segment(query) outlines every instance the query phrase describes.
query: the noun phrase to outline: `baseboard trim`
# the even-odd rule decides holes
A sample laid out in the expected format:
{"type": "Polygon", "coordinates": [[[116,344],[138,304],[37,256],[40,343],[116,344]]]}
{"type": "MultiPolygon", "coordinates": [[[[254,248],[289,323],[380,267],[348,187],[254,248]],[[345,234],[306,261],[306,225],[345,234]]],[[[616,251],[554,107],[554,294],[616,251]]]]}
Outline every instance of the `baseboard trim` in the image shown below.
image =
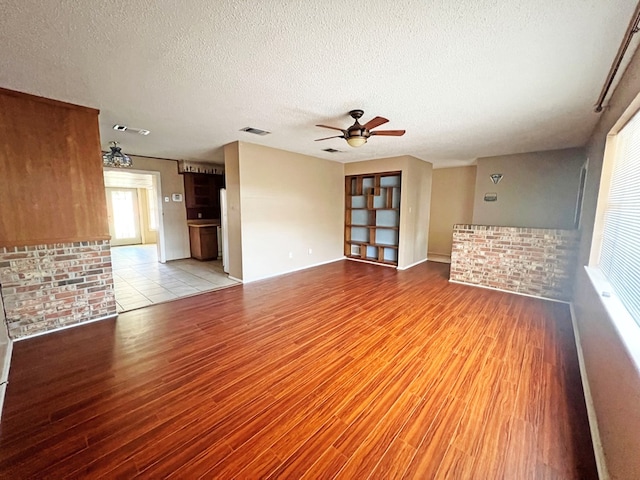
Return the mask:
{"type": "Polygon", "coordinates": [[[432,261],[434,262],[451,264],[451,257],[450,255],[431,253],[433,254],[428,254],[427,257],[428,261],[432,261]]]}
{"type": "Polygon", "coordinates": [[[497,288],[478,284],[463,282],[455,280],[450,279],[449,282],[468,286],[482,288],[507,293],[539,299],[549,301],[571,305],[569,301],[562,300],[545,297],[518,292],[497,288]]]}
{"type": "Polygon", "coordinates": [[[284,275],[297,272],[316,267],[344,260],[347,257],[343,257],[321,262],[314,264],[282,272],[275,274],[248,280],[237,280],[245,284],[252,283],[258,281],[270,279],[284,275]]]}
{"type": "Polygon", "coordinates": [[[610,477],[607,470],[604,452],[602,446],[595,408],[586,371],[583,352],[581,344],[579,331],[573,303],[571,301],[569,305],[572,325],[577,352],[581,379],[583,388],[583,393],[585,400],[594,453],[598,474],[600,480],[609,480],[610,477]]]}
{"type": "Polygon", "coordinates": [[[115,314],[110,315],[76,323],[68,325],[61,326],[50,330],[39,332],[33,334],[20,337],[13,339],[14,342],[18,342],[30,339],[44,335],[84,325],[110,319],[117,318],[119,314],[115,313],[115,314]]]}
{"type": "Polygon", "coordinates": [[[401,271],[407,270],[413,267],[428,261],[428,257],[417,262],[414,262],[414,263],[407,266],[401,267],[396,268],[401,271]]]}

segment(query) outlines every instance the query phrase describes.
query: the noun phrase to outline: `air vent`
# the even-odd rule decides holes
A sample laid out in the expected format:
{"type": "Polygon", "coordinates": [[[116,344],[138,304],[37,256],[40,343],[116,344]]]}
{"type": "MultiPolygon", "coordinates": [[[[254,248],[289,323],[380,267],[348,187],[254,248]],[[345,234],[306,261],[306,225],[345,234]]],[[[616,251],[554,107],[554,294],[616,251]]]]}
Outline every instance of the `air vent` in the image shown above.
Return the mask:
{"type": "Polygon", "coordinates": [[[333,153],[339,152],[341,151],[333,148],[327,148],[322,150],[326,152],[333,153]]]}
{"type": "Polygon", "coordinates": [[[114,130],[123,132],[126,131],[133,133],[137,133],[145,136],[150,134],[150,131],[145,129],[141,129],[133,127],[129,127],[125,125],[116,124],[113,127],[114,130]]]}
{"type": "Polygon", "coordinates": [[[246,127],[239,130],[242,131],[258,135],[263,136],[270,134],[271,132],[251,127],[246,127]]]}

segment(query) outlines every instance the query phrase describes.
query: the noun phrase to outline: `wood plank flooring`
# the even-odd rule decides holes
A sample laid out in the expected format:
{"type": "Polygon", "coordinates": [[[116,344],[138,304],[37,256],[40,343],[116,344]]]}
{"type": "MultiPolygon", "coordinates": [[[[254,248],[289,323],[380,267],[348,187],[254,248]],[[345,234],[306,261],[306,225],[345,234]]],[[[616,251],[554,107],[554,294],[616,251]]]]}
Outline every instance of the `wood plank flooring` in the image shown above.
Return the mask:
{"type": "Polygon", "coordinates": [[[428,263],[403,271],[348,261],[342,261],[296,273],[122,314],[117,321],[103,321],[16,343],[0,435],[0,478],[151,478],[432,479],[597,479],[568,305],[448,283],[448,265],[428,263]]]}

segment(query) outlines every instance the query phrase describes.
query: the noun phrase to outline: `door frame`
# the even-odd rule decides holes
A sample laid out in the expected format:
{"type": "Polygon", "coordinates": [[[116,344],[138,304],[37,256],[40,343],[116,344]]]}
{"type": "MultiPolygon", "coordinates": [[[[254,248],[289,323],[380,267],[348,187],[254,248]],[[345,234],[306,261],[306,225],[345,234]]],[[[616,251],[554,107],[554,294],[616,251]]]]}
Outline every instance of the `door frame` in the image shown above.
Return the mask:
{"type": "MultiPolygon", "coordinates": [[[[166,254],[165,235],[163,217],[164,219],[163,202],[163,194],[161,186],[161,173],[158,171],[131,169],[127,169],[126,172],[151,175],[154,188],[156,192],[156,200],[158,215],[158,233],[156,247],[157,245],[158,261],[161,263],[166,263],[166,254]]],[[[104,170],[122,171],[122,169],[105,167],[104,170]]],[[[105,199],[106,197],[106,187],[104,187],[105,193],[105,199]]]]}

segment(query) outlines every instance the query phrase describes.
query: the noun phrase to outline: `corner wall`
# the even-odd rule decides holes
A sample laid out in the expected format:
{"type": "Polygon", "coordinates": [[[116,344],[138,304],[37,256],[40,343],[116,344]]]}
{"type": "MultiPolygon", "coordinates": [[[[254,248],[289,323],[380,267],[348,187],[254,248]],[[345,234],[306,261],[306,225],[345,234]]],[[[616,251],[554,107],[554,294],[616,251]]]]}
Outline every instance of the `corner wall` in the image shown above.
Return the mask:
{"type": "Polygon", "coordinates": [[[475,184],[476,180],[476,165],[475,166],[461,167],[434,169],[431,197],[431,210],[429,228],[428,259],[450,260],[452,251],[453,228],[455,224],[471,224],[473,216],[475,184]]]}
{"type": "Polygon", "coordinates": [[[241,203],[240,192],[239,141],[224,146],[225,168],[225,181],[227,196],[227,222],[228,230],[227,234],[229,255],[228,262],[229,275],[234,278],[239,280],[243,280],[243,264],[241,203]]]}
{"type": "Polygon", "coordinates": [[[248,282],[282,274],[343,258],[344,200],[343,164],[313,157],[243,142],[225,146],[225,169],[227,177],[230,260],[230,275],[248,282]]]}

